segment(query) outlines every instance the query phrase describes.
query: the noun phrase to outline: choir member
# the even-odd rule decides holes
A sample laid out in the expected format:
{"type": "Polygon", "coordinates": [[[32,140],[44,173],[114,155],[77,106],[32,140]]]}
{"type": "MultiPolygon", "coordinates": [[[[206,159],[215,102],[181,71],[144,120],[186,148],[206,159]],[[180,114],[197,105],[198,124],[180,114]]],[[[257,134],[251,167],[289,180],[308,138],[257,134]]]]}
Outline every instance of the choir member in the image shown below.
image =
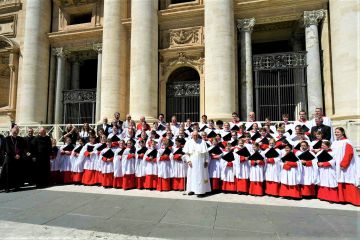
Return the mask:
{"type": "Polygon", "coordinates": [[[315,153],[315,154],[322,150],[323,134],[321,131],[319,131],[314,134],[315,135],[315,139],[310,143],[311,149],[311,151],[315,153]]]}
{"type": "Polygon", "coordinates": [[[344,128],[339,127],[335,129],[335,136],[336,140],[333,142],[332,147],[334,155],[336,162],[336,170],[338,185],[339,202],[345,202],[350,203],[357,206],[360,206],[360,191],[358,187],[360,184],[360,163],[357,155],[351,142],[347,139],[344,128]]]}
{"type": "Polygon", "coordinates": [[[82,142],[87,143],[89,140],[89,138],[91,134],[92,130],[89,124],[90,123],[84,123],[82,127],[80,132],[79,133],[79,137],[84,141],[82,142]]]}
{"type": "Polygon", "coordinates": [[[220,166],[221,174],[221,181],[222,179],[221,187],[222,191],[231,192],[236,192],[235,173],[235,163],[237,160],[237,158],[231,149],[232,147],[230,143],[228,143],[223,154],[221,154],[220,166]]]}
{"type": "Polygon", "coordinates": [[[221,175],[220,166],[220,159],[223,152],[222,148],[219,147],[219,142],[215,139],[212,140],[212,145],[209,149],[209,159],[210,157],[209,164],[209,176],[210,180],[211,188],[214,191],[219,191],[220,189],[220,179],[221,175]]]}
{"type": "MultiPolygon", "coordinates": [[[[83,172],[83,168],[84,162],[83,164],[84,156],[84,141],[81,137],[78,141],[78,145],[74,148],[70,157],[71,166],[72,178],[72,182],[75,183],[81,183],[82,179],[83,172]]],[[[95,139],[92,140],[95,141],[95,139]]]]}
{"type": "Polygon", "coordinates": [[[269,147],[264,153],[266,159],[265,180],[265,193],[268,195],[274,196],[278,196],[279,194],[280,182],[280,176],[281,168],[280,163],[281,161],[280,150],[276,149],[275,146],[275,141],[274,139],[270,139],[269,143],[269,147]]]}
{"type": "Polygon", "coordinates": [[[223,129],[223,121],[221,120],[217,120],[216,123],[216,129],[219,131],[223,129]]]}
{"type": "Polygon", "coordinates": [[[63,184],[68,184],[72,182],[71,162],[70,157],[74,148],[72,141],[70,137],[66,137],[65,139],[65,143],[60,149],[60,155],[61,153],[60,161],[61,163],[60,172],[63,184]]]}
{"type": "Polygon", "coordinates": [[[56,139],[51,139],[52,147],[50,158],[50,178],[51,184],[55,184],[59,182],[60,174],[60,152],[56,144],[56,139]]]}
{"type": "Polygon", "coordinates": [[[314,117],[315,117],[312,121],[312,126],[315,126],[316,125],[315,120],[316,117],[318,117],[322,118],[323,122],[323,124],[330,127],[331,129],[332,125],[331,120],[330,118],[323,115],[323,111],[322,108],[318,107],[316,109],[315,107],[314,117]]]}
{"type": "Polygon", "coordinates": [[[207,115],[202,115],[200,125],[199,123],[199,128],[202,129],[204,128],[204,130],[209,127],[208,124],[207,115]]]}
{"type": "Polygon", "coordinates": [[[239,156],[239,160],[236,165],[236,188],[238,193],[248,193],[249,191],[249,186],[250,168],[248,160],[248,157],[251,155],[249,149],[245,145],[245,141],[244,139],[240,139],[238,143],[238,147],[235,153],[239,156]]]}
{"type": "Polygon", "coordinates": [[[298,158],[295,155],[292,150],[292,146],[289,144],[285,146],[284,151],[282,155],[281,162],[281,167],[282,167],[280,175],[280,185],[279,196],[297,199],[301,199],[301,193],[299,183],[300,185],[302,170],[302,165],[298,158]]]}
{"type": "Polygon", "coordinates": [[[125,190],[132,189],[136,187],[135,178],[135,156],[136,150],[131,140],[126,141],[126,148],[123,153],[122,159],[123,177],[123,184],[122,188],[125,190]]]}
{"type": "Polygon", "coordinates": [[[144,156],[145,162],[144,161],[145,175],[144,188],[147,189],[156,189],[158,176],[157,178],[157,158],[158,152],[155,145],[155,141],[151,140],[148,143],[148,149],[145,154],[144,156]]]}
{"type": "Polygon", "coordinates": [[[173,149],[173,153],[172,153],[170,158],[171,160],[171,169],[172,185],[172,189],[181,191],[185,190],[185,181],[187,168],[186,164],[183,160],[184,153],[183,151],[183,147],[186,141],[185,140],[181,138],[177,138],[175,141],[175,145],[173,149]]]}
{"type": "Polygon", "coordinates": [[[161,124],[164,128],[166,125],[166,123],[164,119],[164,114],[160,113],[158,117],[158,123],[157,121],[159,127],[161,124]]]}
{"type": "Polygon", "coordinates": [[[230,129],[233,131],[239,131],[241,124],[237,113],[235,112],[233,112],[232,115],[232,121],[228,124],[230,125],[230,129]]]}
{"type": "MultiPolygon", "coordinates": [[[[287,137],[291,136],[295,130],[294,129],[294,124],[290,123],[289,120],[289,114],[282,114],[282,117],[285,131],[284,135],[287,135],[287,137]]],[[[278,127],[280,127],[279,125],[278,127]]]]}
{"type": "Polygon", "coordinates": [[[274,126],[271,122],[271,119],[268,117],[265,118],[265,123],[263,127],[269,130],[267,132],[271,134],[275,134],[276,133],[276,129],[275,124],[274,126]]]}
{"type": "Polygon", "coordinates": [[[316,156],[318,160],[319,178],[317,197],[318,199],[333,202],[339,202],[338,193],[338,185],[336,175],[336,161],[333,153],[330,147],[331,145],[330,141],[324,140],[322,144],[321,150],[318,152],[316,156]]]}
{"type": "Polygon", "coordinates": [[[113,186],[114,176],[113,159],[114,161],[114,153],[112,149],[112,143],[111,139],[107,139],[106,144],[107,144],[106,148],[101,151],[100,156],[102,161],[101,168],[102,177],[101,180],[101,184],[104,188],[108,188],[113,186]]]}
{"type": "Polygon", "coordinates": [[[300,183],[300,188],[302,197],[314,197],[315,195],[315,186],[318,182],[318,173],[317,160],[315,156],[309,149],[309,145],[306,141],[302,141],[300,144],[300,150],[296,152],[296,155],[302,164],[303,165],[300,183]]]}
{"type": "Polygon", "coordinates": [[[249,182],[250,180],[249,193],[251,195],[260,196],[264,195],[264,190],[263,186],[264,178],[264,171],[265,163],[263,155],[260,152],[259,144],[255,142],[252,146],[253,148],[251,152],[251,154],[248,159],[250,162],[250,171],[249,182]]]}
{"type": "Polygon", "coordinates": [[[136,157],[135,166],[135,174],[136,188],[139,189],[143,189],[143,187],[145,179],[144,159],[144,156],[147,150],[148,150],[146,146],[145,147],[145,142],[144,140],[140,140],[139,143],[139,145],[136,149],[136,154],[135,159],[136,157]]]}
{"type": "Polygon", "coordinates": [[[288,143],[289,145],[289,141],[288,141],[286,136],[284,135],[285,131],[285,129],[283,128],[278,128],[277,131],[278,135],[275,138],[276,141],[275,146],[276,148],[282,150],[288,143]]]}
{"type": "Polygon", "coordinates": [[[82,184],[85,185],[90,185],[101,184],[101,160],[99,156],[102,150],[106,148],[106,135],[103,135],[100,140],[100,143],[94,145],[91,138],[90,139],[90,146],[94,146],[94,148],[92,152],[84,152],[84,165],[83,170],[84,168],[82,179],[82,184]]]}
{"type": "Polygon", "coordinates": [[[254,141],[259,144],[259,146],[260,150],[264,151],[265,150],[269,147],[269,138],[267,137],[267,133],[265,129],[266,128],[261,128],[259,131],[260,135],[261,136],[254,141]]]}
{"type": "Polygon", "coordinates": [[[187,181],[187,190],[189,195],[197,194],[199,198],[201,197],[206,193],[211,191],[210,183],[209,179],[208,168],[209,157],[208,150],[206,143],[201,139],[199,139],[199,135],[197,130],[192,131],[192,139],[188,140],[185,145],[183,150],[185,154],[184,158],[185,158],[188,164],[187,181]]]}
{"type": "Polygon", "coordinates": [[[85,164],[86,168],[87,174],[92,175],[90,178],[94,178],[93,176],[95,172],[94,169],[95,158],[97,158],[97,155],[94,149],[96,146],[96,139],[94,135],[90,135],[89,140],[89,141],[84,147],[82,152],[80,153],[81,157],[79,157],[77,162],[74,164],[78,167],[73,168],[76,169],[76,168],[79,170],[77,174],[75,173],[73,176],[73,180],[76,182],[83,182],[81,183],[87,182],[87,185],[91,185],[95,184],[91,179],[88,183],[87,181],[83,181],[84,177],[83,178],[85,164]]]}
{"type": "Polygon", "coordinates": [[[114,124],[112,128],[112,132],[108,135],[108,139],[110,139],[112,143],[112,147],[115,151],[118,146],[120,139],[122,139],[122,135],[119,133],[119,129],[118,129],[117,125],[114,124]]]}
{"type": "Polygon", "coordinates": [[[172,116],[171,118],[170,129],[173,134],[176,135],[178,134],[178,131],[180,127],[180,125],[177,121],[177,120],[176,116],[172,116]]]}
{"type": "Polygon", "coordinates": [[[4,161],[1,171],[1,175],[0,182],[4,186],[5,192],[9,192],[12,188],[16,190],[23,185],[21,173],[19,171],[21,168],[21,164],[23,163],[23,159],[25,155],[25,149],[26,147],[23,138],[18,136],[19,130],[17,126],[14,126],[11,130],[11,135],[6,137],[4,143],[4,151],[6,155],[4,161]]]}
{"type": "Polygon", "coordinates": [[[126,150],[125,142],[124,140],[120,140],[119,143],[119,148],[116,149],[114,153],[113,168],[114,166],[114,174],[113,187],[116,188],[122,188],[123,184],[123,166],[122,162],[123,162],[122,158],[125,148],[126,150]]]}
{"type": "Polygon", "coordinates": [[[306,116],[306,112],[304,110],[300,110],[302,111],[299,111],[299,118],[298,120],[294,122],[295,127],[296,126],[300,125],[302,130],[306,136],[309,136],[312,125],[311,121],[308,121],[306,116]]]}
{"type": "Polygon", "coordinates": [[[170,140],[166,138],[165,137],[162,141],[161,147],[158,151],[157,159],[158,177],[156,190],[161,191],[170,191],[171,189],[171,165],[170,156],[172,152],[170,146],[170,140]]]}

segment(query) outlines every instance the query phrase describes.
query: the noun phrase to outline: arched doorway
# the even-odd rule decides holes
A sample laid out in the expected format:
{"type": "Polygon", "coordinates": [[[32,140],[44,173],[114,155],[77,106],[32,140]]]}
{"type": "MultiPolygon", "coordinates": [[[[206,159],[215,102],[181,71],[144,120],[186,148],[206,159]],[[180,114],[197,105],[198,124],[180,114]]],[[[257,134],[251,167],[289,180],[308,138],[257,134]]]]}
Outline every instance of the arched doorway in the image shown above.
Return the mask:
{"type": "Polygon", "coordinates": [[[200,77],[197,71],[190,67],[180,67],[172,72],[169,77],[167,82],[166,91],[166,117],[168,122],[174,114],[176,116],[178,121],[184,122],[188,117],[193,121],[199,121],[200,115],[200,77]]]}

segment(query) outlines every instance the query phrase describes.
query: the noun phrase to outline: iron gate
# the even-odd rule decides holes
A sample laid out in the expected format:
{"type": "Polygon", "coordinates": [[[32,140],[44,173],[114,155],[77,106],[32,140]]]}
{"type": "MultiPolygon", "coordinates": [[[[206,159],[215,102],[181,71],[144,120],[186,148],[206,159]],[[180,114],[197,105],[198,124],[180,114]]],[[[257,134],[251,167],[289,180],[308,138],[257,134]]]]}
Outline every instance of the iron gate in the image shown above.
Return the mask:
{"type": "Polygon", "coordinates": [[[185,122],[188,117],[193,121],[199,121],[200,117],[200,86],[199,81],[179,81],[177,82],[171,82],[167,84],[167,90],[166,113],[167,121],[169,121],[174,114],[179,122],[185,122]]]}
{"type": "Polygon", "coordinates": [[[95,123],[95,119],[96,95],[96,89],[83,89],[79,90],[67,90],[63,92],[64,114],[64,123],[81,124],[86,122],[89,123],[95,123]]]}
{"type": "Polygon", "coordinates": [[[256,113],[259,119],[264,119],[269,116],[272,120],[282,120],[282,114],[287,113],[290,119],[295,119],[296,113],[297,112],[302,109],[307,109],[306,68],[306,52],[288,52],[284,53],[253,55],[253,68],[255,84],[255,101],[256,113]]]}

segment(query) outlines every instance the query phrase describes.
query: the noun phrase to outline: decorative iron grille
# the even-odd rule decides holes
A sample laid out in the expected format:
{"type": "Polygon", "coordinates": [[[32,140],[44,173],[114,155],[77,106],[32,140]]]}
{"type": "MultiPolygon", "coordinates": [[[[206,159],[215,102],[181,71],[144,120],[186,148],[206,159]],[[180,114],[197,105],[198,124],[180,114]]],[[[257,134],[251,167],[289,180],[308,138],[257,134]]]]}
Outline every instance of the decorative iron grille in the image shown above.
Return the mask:
{"type": "Polygon", "coordinates": [[[200,85],[199,81],[185,81],[181,82],[172,82],[167,84],[167,114],[166,114],[168,122],[174,114],[177,118],[177,120],[182,122],[189,118],[193,121],[198,121],[200,113],[200,85]]]}
{"type": "Polygon", "coordinates": [[[306,71],[306,52],[288,52],[286,53],[282,53],[255,55],[253,57],[253,66],[255,85],[255,99],[256,113],[260,120],[269,117],[273,120],[281,120],[282,114],[286,113],[289,114],[290,119],[295,119],[296,112],[302,109],[306,110],[307,106],[306,71]]]}
{"type": "Polygon", "coordinates": [[[85,122],[90,123],[94,123],[95,121],[96,93],[96,89],[79,89],[75,90],[69,90],[63,91],[64,116],[64,123],[81,124],[85,122]]]}

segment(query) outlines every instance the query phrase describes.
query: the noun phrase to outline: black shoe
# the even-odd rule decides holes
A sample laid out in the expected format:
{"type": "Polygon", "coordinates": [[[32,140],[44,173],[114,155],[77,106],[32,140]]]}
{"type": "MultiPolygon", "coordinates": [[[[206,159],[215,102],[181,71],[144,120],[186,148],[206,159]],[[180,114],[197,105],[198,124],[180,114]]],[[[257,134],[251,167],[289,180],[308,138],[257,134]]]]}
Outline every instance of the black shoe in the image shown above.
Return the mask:
{"type": "Polygon", "coordinates": [[[203,194],[198,194],[197,197],[199,198],[203,198],[207,195],[203,194]]]}
{"type": "Polygon", "coordinates": [[[189,196],[194,195],[194,191],[193,193],[192,191],[188,193],[189,196]]]}

